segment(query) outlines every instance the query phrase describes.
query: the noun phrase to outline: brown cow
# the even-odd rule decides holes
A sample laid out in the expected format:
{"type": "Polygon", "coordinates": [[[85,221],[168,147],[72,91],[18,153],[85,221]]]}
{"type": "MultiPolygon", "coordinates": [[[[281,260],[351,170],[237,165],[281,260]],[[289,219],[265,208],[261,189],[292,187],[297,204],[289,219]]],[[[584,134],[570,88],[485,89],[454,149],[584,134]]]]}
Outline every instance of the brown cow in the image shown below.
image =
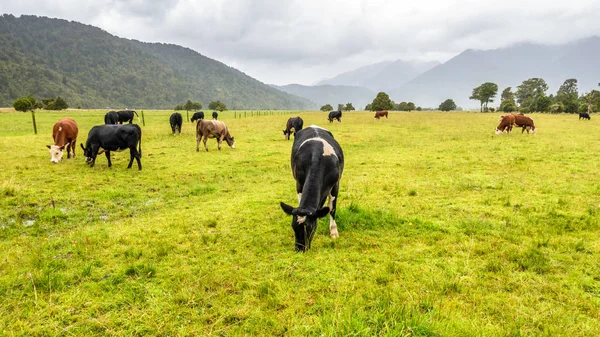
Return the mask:
{"type": "Polygon", "coordinates": [[[386,110],[379,110],[381,111],[376,111],[374,118],[375,119],[379,119],[384,116],[385,116],[387,120],[388,116],[388,111],[386,110]]]}
{"type": "Polygon", "coordinates": [[[198,120],[196,128],[197,146],[196,150],[199,151],[199,144],[203,137],[204,148],[208,151],[207,142],[208,138],[216,138],[218,142],[218,149],[221,150],[221,144],[224,139],[231,148],[235,148],[234,141],[234,137],[231,136],[227,127],[222,121],[214,120],[198,120]]]}
{"type": "Polygon", "coordinates": [[[522,127],[522,133],[526,130],[527,130],[528,134],[531,129],[531,133],[535,134],[536,130],[534,122],[531,118],[522,114],[514,114],[515,120],[515,125],[519,127],[522,127]]]}
{"type": "Polygon", "coordinates": [[[511,132],[514,124],[515,122],[515,118],[513,114],[506,114],[508,115],[500,116],[499,119],[500,124],[497,127],[495,133],[498,134],[502,134],[506,130],[507,134],[511,132]]]}
{"type": "Polygon", "coordinates": [[[72,118],[63,118],[54,125],[52,134],[54,141],[54,145],[47,145],[51,155],[51,163],[57,163],[63,159],[63,150],[66,146],[67,150],[68,158],[71,158],[71,152],[74,159],[75,155],[75,150],[78,133],[78,125],[72,118]]]}

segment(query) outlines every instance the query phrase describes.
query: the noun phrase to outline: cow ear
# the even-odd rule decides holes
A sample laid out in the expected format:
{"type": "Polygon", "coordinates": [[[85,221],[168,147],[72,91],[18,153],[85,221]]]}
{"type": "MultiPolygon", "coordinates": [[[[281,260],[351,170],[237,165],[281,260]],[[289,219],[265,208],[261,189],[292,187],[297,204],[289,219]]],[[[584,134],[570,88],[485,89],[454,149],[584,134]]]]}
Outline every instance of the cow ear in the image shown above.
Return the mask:
{"type": "Polygon", "coordinates": [[[85,149],[82,143],[80,143],[81,148],[85,151],[85,149]]]}
{"type": "Polygon", "coordinates": [[[51,149],[51,145],[46,145],[48,149],[51,149]]]}
{"type": "Polygon", "coordinates": [[[289,215],[293,215],[294,208],[293,207],[282,202],[280,202],[280,205],[282,209],[285,213],[289,215]]]}
{"type": "Polygon", "coordinates": [[[316,216],[317,218],[321,218],[327,215],[330,211],[329,207],[325,207],[318,210],[317,209],[316,216]]]}

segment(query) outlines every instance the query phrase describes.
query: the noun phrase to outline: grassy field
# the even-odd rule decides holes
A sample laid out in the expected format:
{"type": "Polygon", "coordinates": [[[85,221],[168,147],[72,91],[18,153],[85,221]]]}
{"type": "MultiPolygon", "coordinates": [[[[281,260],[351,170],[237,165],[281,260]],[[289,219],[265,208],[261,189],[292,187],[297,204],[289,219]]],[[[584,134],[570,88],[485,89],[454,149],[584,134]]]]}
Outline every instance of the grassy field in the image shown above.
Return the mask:
{"type": "Polygon", "coordinates": [[[339,239],[334,241],[328,237],[328,218],[322,219],[309,253],[295,254],[291,219],[279,209],[279,201],[298,205],[289,160],[292,141],[284,141],[282,131],[289,115],[276,114],[234,119],[233,111],[221,115],[236,140],[236,149],[217,150],[216,141],[209,140],[209,152],[196,152],[193,124],[184,122],[182,136],[171,136],[167,111],[146,111],[143,132],[143,170],[126,169],[129,153],[114,153],[110,170],[103,154],[90,169],[77,148],[77,158],[53,165],[45,145],[51,143],[51,126],[61,117],[70,116],[80,124],[79,144],[93,125],[102,124],[104,111],[72,111],[55,113],[37,112],[39,135],[33,136],[30,114],[0,113],[0,330],[0,335],[74,335],[341,336],[600,336],[600,128],[597,115],[590,121],[578,121],[575,115],[533,115],[538,134],[494,135],[498,114],[460,113],[391,113],[389,120],[374,121],[371,113],[345,113],[342,123],[328,124],[325,113],[301,112],[305,125],[316,124],[330,129],[344,150],[346,161],[338,204],[339,239]]]}

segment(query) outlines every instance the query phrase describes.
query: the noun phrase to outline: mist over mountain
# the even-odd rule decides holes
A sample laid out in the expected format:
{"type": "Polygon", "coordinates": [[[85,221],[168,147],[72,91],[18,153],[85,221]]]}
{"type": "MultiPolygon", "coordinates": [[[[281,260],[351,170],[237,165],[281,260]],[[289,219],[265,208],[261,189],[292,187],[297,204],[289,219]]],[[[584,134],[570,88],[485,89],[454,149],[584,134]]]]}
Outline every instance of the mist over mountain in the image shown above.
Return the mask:
{"type": "MultiPolygon", "coordinates": [[[[566,79],[573,78],[577,79],[580,93],[596,89],[600,80],[600,64],[596,61],[600,51],[600,38],[593,37],[561,45],[547,45],[524,43],[493,50],[467,50],[444,63],[422,74],[388,93],[394,101],[412,101],[423,107],[437,107],[444,99],[452,98],[458,106],[465,108],[478,108],[480,103],[469,99],[472,89],[485,82],[493,82],[499,85],[499,94],[504,88],[511,86],[513,90],[525,80],[534,77],[543,78],[549,86],[548,95],[555,93],[566,79]]],[[[499,105],[498,100],[492,106],[499,105]]]]}
{"type": "Polygon", "coordinates": [[[353,86],[327,85],[308,86],[296,84],[289,84],[291,85],[279,86],[273,86],[276,88],[285,92],[308,99],[315,103],[318,108],[326,104],[331,104],[334,109],[337,108],[337,104],[353,103],[353,105],[357,110],[365,107],[365,105],[372,102],[376,95],[374,91],[366,88],[353,86]]]}
{"type": "Polygon", "coordinates": [[[0,106],[12,106],[14,99],[31,94],[39,99],[61,96],[73,107],[79,105],[85,108],[97,107],[130,108],[153,108],[172,109],[175,105],[185,103],[188,99],[201,102],[206,108],[211,100],[221,100],[231,109],[302,109],[314,107],[308,100],[279,91],[231,67],[202,55],[190,49],[172,44],[148,43],[116,37],[99,28],[71,21],[24,15],[18,18],[7,14],[0,16],[0,106]]]}

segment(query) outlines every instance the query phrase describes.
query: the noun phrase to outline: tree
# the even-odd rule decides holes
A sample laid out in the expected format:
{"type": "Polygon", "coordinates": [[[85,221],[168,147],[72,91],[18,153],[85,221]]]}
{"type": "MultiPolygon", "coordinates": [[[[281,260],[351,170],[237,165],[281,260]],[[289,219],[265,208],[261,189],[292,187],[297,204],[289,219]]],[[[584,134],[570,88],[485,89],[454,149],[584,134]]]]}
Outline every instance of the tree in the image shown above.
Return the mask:
{"type": "Polygon", "coordinates": [[[324,105],[319,109],[324,112],[328,111],[332,111],[333,109],[333,108],[330,104],[326,104],[324,105]]]}
{"type": "Polygon", "coordinates": [[[498,111],[507,112],[513,112],[518,110],[518,108],[514,102],[514,100],[512,101],[507,99],[502,101],[499,108],[498,107],[498,111]]]}
{"type": "Polygon", "coordinates": [[[418,106],[420,107],[416,107],[416,111],[422,111],[423,110],[422,107],[418,106]]]}
{"type": "Polygon", "coordinates": [[[178,105],[174,107],[174,110],[178,111],[181,110],[185,110],[182,105],[178,105]]]}
{"type": "Polygon", "coordinates": [[[191,100],[187,100],[187,101],[183,106],[183,110],[188,110],[186,111],[194,110],[198,110],[202,108],[202,105],[198,102],[192,102],[191,100]]]}
{"type": "Polygon", "coordinates": [[[44,105],[44,108],[48,110],[60,110],[67,109],[68,105],[64,99],[59,96],[56,99],[50,98],[45,99],[42,101],[44,105]]]}
{"type": "Polygon", "coordinates": [[[523,81],[521,85],[518,86],[515,95],[517,101],[524,110],[521,111],[527,112],[536,110],[536,102],[539,97],[544,96],[546,91],[548,90],[548,86],[544,80],[540,78],[530,78],[530,79],[523,81]]]}
{"type": "Polygon", "coordinates": [[[448,99],[443,102],[440,105],[438,109],[442,111],[451,111],[456,110],[457,106],[453,100],[452,99],[448,99]]]}
{"type": "Polygon", "coordinates": [[[209,104],[208,108],[212,110],[217,110],[223,112],[221,111],[227,110],[227,108],[225,104],[219,100],[215,101],[211,101],[209,104]]]}
{"type": "Polygon", "coordinates": [[[410,111],[408,112],[415,110],[416,108],[415,104],[412,102],[408,102],[407,105],[407,111],[410,111]]]}
{"type": "Polygon", "coordinates": [[[497,84],[491,82],[487,82],[473,89],[471,97],[468,99],[476,100],[480,101],[480,111],[483,112],[484,110],[483,106],[485,105],[485,111],[488,111],[488,103],[494,101],[494,97],[497,95],[498,89],[497,84]]]}
{"type": "Polygon", "coordinates": [[[24,112],[28,111],[32,111],[34,110],[42,107],[40,102],[37,102],[33,95],[27,95],[29,96],[22,97],[18,99],[13,102],[13,107],[18,111],[24,112]]]}
{"type": "Polygon", "coordinates": [[[578,98],[579,98],[578,90],[577,85],[577,79],[572,78],[565,81],[558,90],[556,98],[558,102],[561,102],[564,106],[564,111],[568,113],[574,113],[578,112],[579,106],[578,98]]]}
{"type": "Polygon", "coordinates": [[[530,111],[546,112],[550,112],[550,108],[552,104],[552,100],[547,96],[546,95],[542,95],[536,99],[535,105],[535,109],[530,111]]]}
{"type": "Polygon", "coordinates": [[[508,87],[504,89],[501,94],[501,102],[506,101],[510,101],[513,103],[515,103],[515,95],[512,91],[512,87],[508,87]]]}
{"type": "Polygon", "coordinates": [[[337,109],[337,111],[342,111],[344,107],[344,104],[338,104],[337,109]]]}
{"type": "Polygon", "coordinates": [[[355,109],[352,104],[353,103],[348,102],[350,103],[347,103],[343,109],[346,111],[354,111],[355,109]]]}
{"type": "Polygon", "coordinates": [[[379,92],[376,97],[371,104],[371,111],[387,110],[391,110],[393,107],[392,102],[388,95],[384,92],[379,92]]]}
{"type": "Polygon", "coordinates": [[[193,102],[192,105],[192,110],[198,110],[202,109],[202,107],[201,103],[197,102],[193,102]]]}
{"type": "Polygon", "coordinates": [[[366,105],[364,109],[366,111],[374,111],[372,107],[372,104],[370,103],[366,105]]]}

